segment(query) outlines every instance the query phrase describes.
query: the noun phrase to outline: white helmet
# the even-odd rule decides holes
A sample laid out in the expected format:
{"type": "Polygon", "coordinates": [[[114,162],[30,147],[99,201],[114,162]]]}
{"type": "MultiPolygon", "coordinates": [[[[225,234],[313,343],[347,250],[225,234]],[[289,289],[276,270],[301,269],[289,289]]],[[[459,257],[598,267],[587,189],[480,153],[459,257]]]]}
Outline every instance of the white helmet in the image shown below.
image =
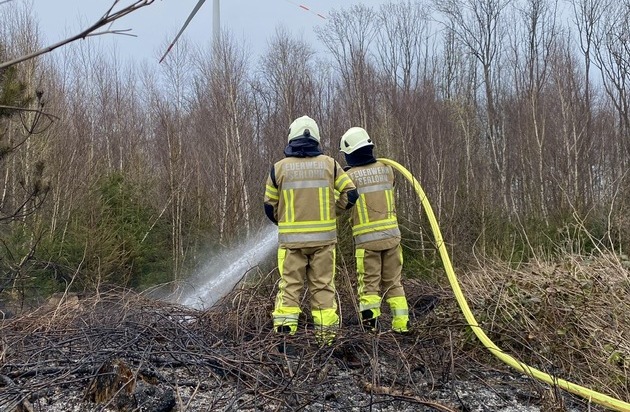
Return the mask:
{"type": "Polygon", "coordinates": [[[293,121],[289,128],[288,142],[296,138],[302,137],[302,136],[311,138],[319,143],[320,139],[320,135],[318,126],[316,122],[311,118],[307,116],[303,116],[298,118],[293,121]]]}
{"type": "Polygon", "coordinates": [[[340,150],[347,154],[351,154],[356,150],[362,147],[369,146],[375,146],[368,134],[363,128],[359,127],[350,127],[342,137],[340,143],[340,150]]]}

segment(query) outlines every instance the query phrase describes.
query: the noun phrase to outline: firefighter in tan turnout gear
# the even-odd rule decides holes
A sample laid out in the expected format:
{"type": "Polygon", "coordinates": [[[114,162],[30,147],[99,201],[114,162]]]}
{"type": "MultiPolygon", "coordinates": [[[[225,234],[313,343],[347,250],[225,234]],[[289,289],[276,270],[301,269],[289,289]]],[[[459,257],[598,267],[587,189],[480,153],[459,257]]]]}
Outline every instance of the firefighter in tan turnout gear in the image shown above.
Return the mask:
{"type": "Polygon", "coordinates": [[[278,267],[280,278],[273,316],[275,332],[293,334],[297,331],[301,296],[306,280],[310,297],[310,307],[316,335],[320,344],[330,344],[339,325],[334,284],[337,234],[336,229],[336,214],[353,206],[358,196],[355,186],[336,160],[322,153],[319,146],[320,136],[317,123],[308,116],[301,116],[290,125],[287,145],[284,151],[286,157],[274,164],[267,179],[264,199],[265,213],[278,227],[278,267]]]}
{"type": "Polygon", "coordinates": [[[348,165],[346,171],[356,186],[359,197],[351,213],[352,230],[355,246],[356,265],[358,280],[358,294],[361,319],[364,325],[372,330],[376,329],[377,320],[381,313],[381,292],[389,305],[392,316],[392,330],[396,332],[408,332],[408,306],[401,280],[403,257],[400,243],[401,237],[396,215],[394,195],[394,173],[391,167],[376,160],[373,154],[374,144],[366,131],[359,127],[352,127],[343,136],[340,142],[340,149],[344,154],[348,165]]]}

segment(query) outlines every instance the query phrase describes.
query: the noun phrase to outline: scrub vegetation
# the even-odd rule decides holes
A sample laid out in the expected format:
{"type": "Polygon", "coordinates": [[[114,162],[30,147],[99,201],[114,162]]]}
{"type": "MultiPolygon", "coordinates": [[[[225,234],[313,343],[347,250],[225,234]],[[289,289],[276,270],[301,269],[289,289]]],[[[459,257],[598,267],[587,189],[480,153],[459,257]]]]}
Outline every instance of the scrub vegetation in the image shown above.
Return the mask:
{"type": "MultiPolygon", "coordinates": [[[[235,392],[215,401],[226,408],[251,392],[276,405],[299,408],[279,388],[294,390],[295,399],[310,393],[329,358],[337,377],[363,376],[369,385],[358,385],[364,395],[391,389],[379,402],[404,401],[403,395],[431,399],[465,410],[457,396],[440,397],[438,385],[487,376],[480,373],[511,373],[478,344],[454,303],[428,223],[414,191],[401,177],[397,187],[398,216],[403,232],[406,286],[417,303],[413,337],[365,336],[354,322],[352,247],[345,218],[339,221],[338,283],[348,329],[330,353],[313,348],[306,330],[297,341],[304,349],[298,372],[260,359],[263,349],[275,347],[268,323],[275,272],[268,266],[206,313],[151,299],[155,287],[174,290],[209,259],[245,241],[267,224],[262,205],[265,178],[273,161],[282,156],[289,121],[305,113],[319,121],[323,152],[337,157],[339,137],[351,125],[363,126],[379,143],[374,153],[401,163],[420,181],[432,205],[466,297],[483,328],[499,346],[530,365],[627,401],[630,348],[628,322],[630,211],[630,85],[629,0],[518,0],[407,1],[375,7],[358,5],[333,11],[317,31],[318,44],[310,44],[279,27],[267,49],[251,53],[227,31],[216,44],[193,45],[183,37],[162,64],[125,62],[86,39],[0,69],[0,394],[12,386],[18,401],[43,399],[43,388],[30,378],[47,378],[59,388],[87,384],[102,364],[118,359],[136,371],[157,359],[153,348],[191,338],[194,348],[181,344],[179,356],[188,356],[220,386],[229,378],[235,392]],[[69,368],[57,355],[80,360],[74,381],[65,379],[69,368]],[[138,337],[140,346],[117,340],[119,329],[138,337]],[[84,332],[79,347],[70,344],[78,328],[84,332]],[[111,304],[116,317],[95,310],[111,304]],[[265,364],[263,376],[248,369],[265,364]],[[41,365],[51,374],[35,373],[41,365]],[[160,335],[167,324],[172,335],[160,335]],[[233,375],[237,363],[244,374],[233,375]]],[[[0,64],[43,49],[29,3],[0,1],[0,64]]],[[[586,410],[585,402],[526,379],[529,405],[543,405],[543,410],[586,410]]],[[[186,385],[172,377],[160,382],[194,388],[188,400],[210,384],[186,385]]],[[[187,401],[174,397],[183,411],[187,401]]],[[[375,402],[371,395],[356,402],[375,402]]]]}
{"type": "MultiPolygon", "coordinates": [[[[0,407],[4,410],[65,411],[118,411],[131,410],[174,411],[223,410],[332,410],[351,409],[389,411],[605,411],[603,407],[515,372],[493,357],[470,332],[448,286],[431,281],[405,280],[412,324],[411,333],[399,336],[383,327],[379,333],[364,331],[358,321],[354,277],[343,266],[337,276],[343,328],[331,346],[321,348],[316,342],[310,319],[304,318],[295,337],[274,334],[269,313],[273,308],[275,272],[252,271],[249,278],[208,310],[200,311],[117,288],[89,295],[56,295],[45,305],[1,322],[2,350],[0,407]]],[[[482,269],[461,272],[460,281],[479,324],[501,348],[528,365],[622,400],[629,398],[628,378],[629,288],[625,264],[610,256],[592,259],[569,256],[556,264],[532,262],[515,271],[501,263],[489,263],[482,269]]],[[[384,308],[382,326],[390,321],[388,310],[384,308]]]]}

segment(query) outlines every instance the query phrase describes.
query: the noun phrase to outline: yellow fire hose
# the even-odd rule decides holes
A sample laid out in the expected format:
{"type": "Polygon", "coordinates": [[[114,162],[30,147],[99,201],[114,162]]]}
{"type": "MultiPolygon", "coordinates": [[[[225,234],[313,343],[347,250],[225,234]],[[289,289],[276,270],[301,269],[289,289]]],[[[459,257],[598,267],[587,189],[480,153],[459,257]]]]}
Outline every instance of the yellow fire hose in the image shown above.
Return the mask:
{"type": "Polygon", "coordinates": [[[409,171],[397,162],[384,158],[378,158],[381,162],[391,166],[403,175],[411,184],[419,197],[432,229],[436,246],[438,250],[450,284],[460,308],[473,332],[486,348],[495,356],[508,365],[538,380],[565,390],[598,404],[617,411],[630,412],[630,404],[620,400],[553,376],[523,363],[506,353],[493,343],[480,327],[470,309],[457,280],[436,219],[429,202],[421,186],[409,171]]]}

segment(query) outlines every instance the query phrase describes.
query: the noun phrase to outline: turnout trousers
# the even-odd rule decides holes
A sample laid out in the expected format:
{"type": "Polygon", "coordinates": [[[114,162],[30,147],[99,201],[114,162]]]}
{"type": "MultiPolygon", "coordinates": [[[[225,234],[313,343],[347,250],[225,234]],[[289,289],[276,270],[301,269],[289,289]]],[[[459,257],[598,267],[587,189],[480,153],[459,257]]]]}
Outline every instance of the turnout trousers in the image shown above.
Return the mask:
{"type": "Polygon", "coordinates": [[[324,342],[332,339],[339,324],[334,284],[336,244],[315,247],[293,248],[279,247],[278,252],[278,267],[280,278],[273,313],[274,327],[278,331],[279,327],[288,326],[292,335],[297,331],[301,298],[305,282],[308,288],[311,313],[318,338],[322,338],[324,342]]]}
{"type": "Polygon", "coordinates": [[[401,280],[403,260],[402,248],[399,243],[396,247],[383,250],[373,250],[358,248],[355,251],[356,264],[358,277],[358,283],[359,309],[364,320],[377,319],[381,313],[381,290],[386,301],[389,305],[392,316],[392,330],[405,333],[408,329],[408,306],[401,280]]]}

